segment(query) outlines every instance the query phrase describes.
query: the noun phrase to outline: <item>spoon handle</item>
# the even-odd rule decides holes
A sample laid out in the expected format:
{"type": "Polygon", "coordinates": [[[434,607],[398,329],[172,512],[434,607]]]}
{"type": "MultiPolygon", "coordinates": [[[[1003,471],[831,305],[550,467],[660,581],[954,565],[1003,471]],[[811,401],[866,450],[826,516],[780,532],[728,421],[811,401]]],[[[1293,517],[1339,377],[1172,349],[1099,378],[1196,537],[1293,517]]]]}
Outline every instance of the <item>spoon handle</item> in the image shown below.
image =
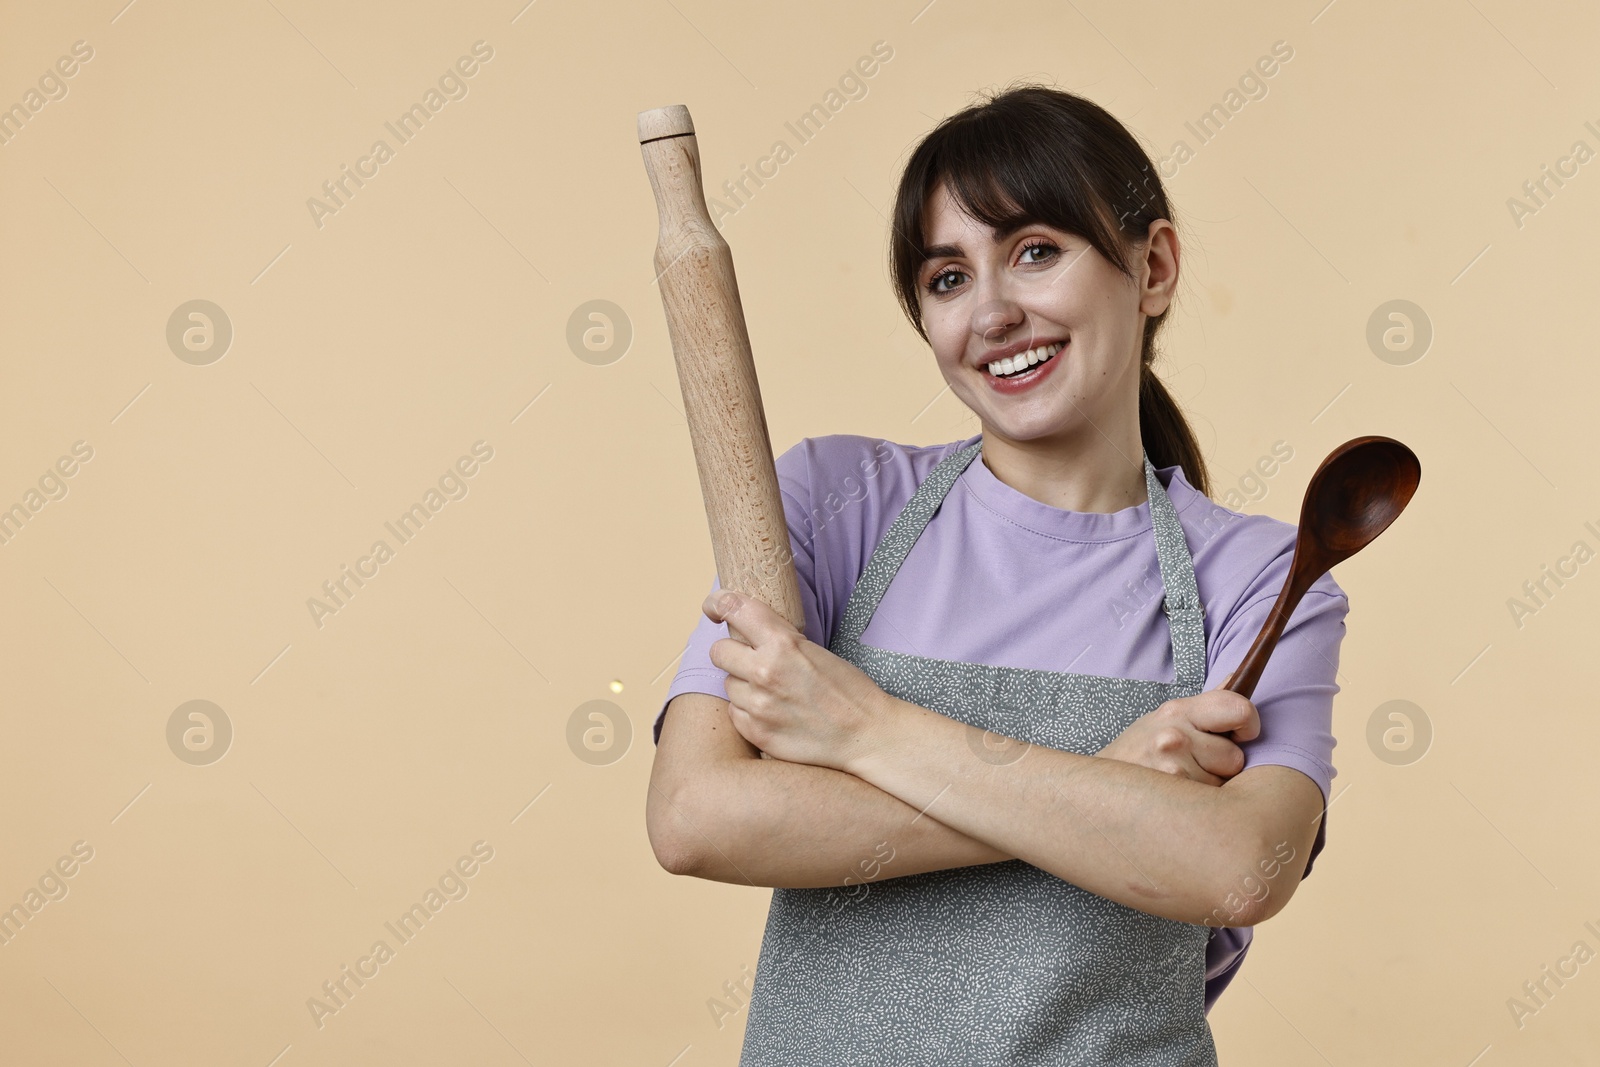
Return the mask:
{"type": "Polygon", "coordinates": [[[1328,455],[1313,474],[1304,497],[1288,575],[1268,617],[1247,654],[1222,688],[1250,698],[1292,613],[1307,590],[1331,568],[1367,546],[1388,527],[1408,504],[1420,481],[1420,465],[1414,453],[1402,443],[1391,438],[1369,435],[1345,442],[1328,455]]]}
{"type": "Polygon", "coordinates": [[[1301,555],[1298,543],[1285,583],[1276,600],[1272,610],[1252,645],[1239,665],[1222,688],[1235,692],[1247,698],[1251,696],[1294,610],[1311,584],[1321,574],[1299,575],[1301,555]]]}

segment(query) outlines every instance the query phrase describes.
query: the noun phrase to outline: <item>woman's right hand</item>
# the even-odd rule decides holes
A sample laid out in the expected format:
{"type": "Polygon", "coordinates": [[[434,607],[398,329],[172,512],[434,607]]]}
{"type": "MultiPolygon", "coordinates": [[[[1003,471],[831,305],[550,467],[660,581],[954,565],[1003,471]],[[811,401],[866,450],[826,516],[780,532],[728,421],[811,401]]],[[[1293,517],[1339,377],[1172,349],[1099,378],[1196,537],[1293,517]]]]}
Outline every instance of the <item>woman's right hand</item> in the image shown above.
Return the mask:
{"type": "Polygon", "coordinates": [[[1244,755],[1236,741],[1249,741],[1260,735],[1259,713],[1252,701],[1228,690],[1216,689],[1193,697],[1172,699],[1138,719],[1097,754],[1218,787],[1244,768],[1244,755]]]}

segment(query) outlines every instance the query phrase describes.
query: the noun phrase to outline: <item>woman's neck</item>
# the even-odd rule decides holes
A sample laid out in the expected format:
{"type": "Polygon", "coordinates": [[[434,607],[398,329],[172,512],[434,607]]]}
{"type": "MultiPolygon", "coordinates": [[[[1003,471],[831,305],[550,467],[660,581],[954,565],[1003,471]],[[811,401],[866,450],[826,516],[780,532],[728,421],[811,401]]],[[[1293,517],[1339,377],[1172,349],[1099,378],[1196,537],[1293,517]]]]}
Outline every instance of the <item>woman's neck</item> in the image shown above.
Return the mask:
{"type": "Polygon", "coordinates": [[[980,459],[998,480],[1037,501],[1059,509],[1078,512],[1109,513],[1146,503],[1148,493],[1143,471],[1143,450],[1136,433],[1131,440],[1112,440],[1099,431],[1092,431],[1092,439],[1082,438],[1065,442],[1048,440],[1010,441],[985,429],[980,459]]]}

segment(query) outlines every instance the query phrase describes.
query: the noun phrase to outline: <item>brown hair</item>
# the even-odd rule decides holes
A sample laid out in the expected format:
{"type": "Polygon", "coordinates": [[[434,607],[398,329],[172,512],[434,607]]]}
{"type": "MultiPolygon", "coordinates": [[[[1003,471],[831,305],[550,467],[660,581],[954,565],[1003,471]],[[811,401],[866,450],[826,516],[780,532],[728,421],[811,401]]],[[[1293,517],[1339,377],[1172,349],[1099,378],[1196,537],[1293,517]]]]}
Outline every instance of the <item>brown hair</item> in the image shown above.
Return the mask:
{"type": "MultiPolygon", "coordinates": [[[[942,181],[968,215],[996,229],[1036,221],[1082,237],[1125,276],[1135,278],[1128,261],[1131,248],[1143,242],[1153,219],[1174,220],[1165,192],[1146,152],[1122,124],[1097,104],[1068,92],[1040,85],[1024,85],[1006,90],[945,119],[914,149],[896,193],[890,255],[891,271],[900,304],[920,336],[928,340],[921,318],[918,275],[925,261],[922,216],[928,198],[942,181]]],[[[1190,485],[1209,497],[1208,474],[1195,436],[1171,394],[1152,370],[1156,337],[1171,305],[1146,321],[1141,354],[1139,417],[1142,444],[1155,468],[1179,465],[1190,485]]]]}

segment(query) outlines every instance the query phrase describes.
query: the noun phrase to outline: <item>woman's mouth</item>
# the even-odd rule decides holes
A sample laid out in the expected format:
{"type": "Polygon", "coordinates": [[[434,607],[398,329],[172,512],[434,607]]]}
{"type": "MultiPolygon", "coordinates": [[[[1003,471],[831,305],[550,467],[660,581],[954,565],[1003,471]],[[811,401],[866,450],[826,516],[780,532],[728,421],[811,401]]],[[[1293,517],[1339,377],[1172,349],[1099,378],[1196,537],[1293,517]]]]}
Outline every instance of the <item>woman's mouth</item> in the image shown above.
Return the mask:
{"type": "Polygon", "coordinates": [[[1068,342],[1056,342],[987,364],[983,372],[990,385],[998,391],[1008,393],[1020,391],[1042,380],[1054,366],[1057,356],[1068,342]]]}

